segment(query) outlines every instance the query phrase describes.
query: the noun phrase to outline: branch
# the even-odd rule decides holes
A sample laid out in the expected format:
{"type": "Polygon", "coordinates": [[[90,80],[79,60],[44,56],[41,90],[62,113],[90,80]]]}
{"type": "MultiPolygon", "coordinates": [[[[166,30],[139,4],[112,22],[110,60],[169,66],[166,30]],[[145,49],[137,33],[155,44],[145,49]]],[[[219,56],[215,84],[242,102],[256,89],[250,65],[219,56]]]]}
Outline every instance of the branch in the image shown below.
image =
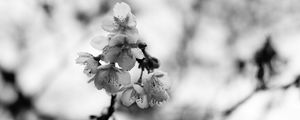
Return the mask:
{"type": "Polygon", "coordinates": [[[240,101],[230,108],[226,110],[223,114],[225,116],[229,116],[241,106],[254,96],[255,94],[261,90],[264,90],[262,89],[255,89],[254,91],[250,93],[250,94],[240,101]]]}
{"type": "Polygon", "coordinates": [[[142,81],[143,74],[144,70],[144,68],[141,68],[141,71],[140,76],[137,82],[137,84],[141,85],[142,86],[143,86],[142,81]]]}
{"type": "Polygon", "coordinates": [[[260,91],[264,90],[268,90],[279,89],[286,90],[291,87],[294,86],[298,87],[299,89],[300,85],[300,74],[293,83],[292,81],[290,84],[288,84],[283,86],[277,87],[267,87],[267,85],[258,85],[256,89],[243,99],[230,108],[226,110],[223,114],[224,116],[228,116],[232,114],[235,111],[241,106],[254,96],[254,95],[260,91]]]}
{"type": "Polygon", "coordinates": [[[116,95],[111,95],[111,102],[109,108],[108,106],[108,110],[107,113],[100,116],[100,117],[92,115],[90,117],[91,120],[109,120],[110,116],[111,118],[112,116],[115,111],[114,104],[115,106],[116,99],[116,95]]]}

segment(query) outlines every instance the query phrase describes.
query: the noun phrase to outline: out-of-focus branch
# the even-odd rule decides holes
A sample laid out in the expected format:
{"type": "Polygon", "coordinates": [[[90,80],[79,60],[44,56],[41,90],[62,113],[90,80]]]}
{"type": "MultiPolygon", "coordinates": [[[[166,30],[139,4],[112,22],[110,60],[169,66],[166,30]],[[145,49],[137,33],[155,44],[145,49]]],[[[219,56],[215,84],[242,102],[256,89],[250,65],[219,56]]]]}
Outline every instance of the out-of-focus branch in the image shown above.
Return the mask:
{"type": "Polygon", "coordinates": [[[15,91],[17,96],[17,101],[16,99],[13,103],[7,104],[1,103],[1,101],[0,100],[0,105],[2,106],[12,115],[13,119],[16,119],[21,117],[24,119],[27,119],[22,117],[24,117],[23,114],[29,111],[34,112],[38,118],[38,119],[47,120],[55,120],[55,117],[47,115],[41,113],[35,108],[34,104],[35,100],[40,94],[39,94],[35,96],[28,96],[23,93],[18,85],[17,86],[16,79],[16,75],[14,72],[10,72],[3,70],[5,69],[0,68],[0,71],[3,76],[3,79],[6,83],[11,85],[15,91]]]}
{"type": "Polygon", "coordinates": [[[223,114],[224,116],[228,116],[232,114],[235,111],[241,106],[253,97],[253,96],[261,91],[266,90],[270,90],[279,89],[286,90],[291,87],[294,86],[299,88],[300,86],[300,76],[298,76],[294,82],[289,83],[289,84],[277,87],[268,87],[264,88],[260,86],[257,86],[257,88],[244,98],[230,108],[224,111],[223,114]]]}
{"type": "Polygon", "coordinates": [[[256,87],[258,88],[254,89],[254,91],[253,91],[248,95],[237,103],[228,109],[223,112],[224,117],[225,116],[228,116],[232,114],[234,112],[241,106],[254,96],[255,94],[264,89],[261,89],[261,87],[256,87]]]}
{"type": "Polygon", "coordinates": [[[179,45],[176,52],[176,66],[178,66],[178,75],[180,81],[182,79],[180,79],[185,73],[189,63],[188,62],[192,60],[193,62],[198,63],[199,63],[197,59],[196,61],[191,55],[189,51],[189,47],[188,47],[193,41],[195,37],[195,35],[199,26],[200,19],[202,14],[201,14],[203,6],[203,4],[204,6],[206,1],[204,0],[193,0],[195,1],[189,3],[188,7],[185,6],[185,3],[183,6],[181,3],[173,4],[174,5],[174,9],[180,13],[181,15],[182,21],[180,25],[183,29],[182,30],[183,35],[179,38],[180,40],[178,44],[179,45]]]}
{"type": "Polygon", "coordinates": [[[300,85],[300,76],[298,76],[294,82],[292,82],[289,84],[277,87],[271,87],[267,85],[266,79],[267,73],[266,75],[265,71],[269,71],[269,76],[273,76],[276,72],[277,73],[273,65],[272,66],[272,61],[279,59],[279,57],[271,42],[271,36],[267,36],[266,41],[262,48],[256,52],[256,53],[254,57],[254,61],[258,68],[258,70],[256,74],[257,82],[256,88],[255,88],[253,92],[252,92],[247,96],[234,105],[228,109],[224,111],[223,115],[225,116],[229,116],[230,115],[250,99],[257,93],[261,91],[264,91],[278,89],[286,90],[291,87],[294,86],[299,87],[300,85]]]}

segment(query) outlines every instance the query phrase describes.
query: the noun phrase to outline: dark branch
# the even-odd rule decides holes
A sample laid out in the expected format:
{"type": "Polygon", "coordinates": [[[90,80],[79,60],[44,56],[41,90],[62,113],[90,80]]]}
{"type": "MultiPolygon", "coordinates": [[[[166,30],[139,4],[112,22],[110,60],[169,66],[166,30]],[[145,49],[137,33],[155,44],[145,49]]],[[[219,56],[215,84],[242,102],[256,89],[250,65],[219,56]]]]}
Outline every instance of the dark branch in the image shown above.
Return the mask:
{"type": "Polygon", "coordinates": [[[259,87],[256,88],[258,89],[256,89],[247,96],[237,103],[230,108],[226,110],[223,114],[225,116],[229,116],[241,106],[254,96],[256,93],[262,90],[264,90],[259,87]]]}
{"type": "Polygon", "coordinates": [[[116,99],[116,95],[112,95],[111,97],[110,106],[109,105],[107,113],[100,116],[100,117],[93,115],[90,116],[90,119],[93,120],[109,120],[110,116],[111,118],[112,116],[115,111],[114,104],[115,106],[116,99]]]}
{"type": "Polygon", "coordinates": [[[141,68],[141,71],[140,76],[137,82],[137,84],[141,85],[142,86],[143,86],[142,81],[143,74],[144,70],[144,68],[141,68]]]}
{"type": "Polygon", "coordinates": [[[269,70],[270,72],[270,76],[271,76],[276,73],[273,66],[272,65],[272,61],[278,58],[279,57],[273,46],[271,42],[271,38],[269,35],[266,39],[266,41],[262,48],[257,51],[254,57],[254,61],[258,68],[258,70],[256,74],[257,82],[258,82],[256,87],[254,91],[234,105],[230,108],[226,110],[223,114],[224,116],[228,116],[230,115],[250,99],[257,93],[263,90],[279,89],[283,89],[285,90],[289,88],[294,85],[296,85],[297,86],[300,80],[300,77],[299,77],[293,82],[287,85],[282,86],[278,87],[269,87],[266,82],[265,75],[266,77],[265,70],[269,70]]]}

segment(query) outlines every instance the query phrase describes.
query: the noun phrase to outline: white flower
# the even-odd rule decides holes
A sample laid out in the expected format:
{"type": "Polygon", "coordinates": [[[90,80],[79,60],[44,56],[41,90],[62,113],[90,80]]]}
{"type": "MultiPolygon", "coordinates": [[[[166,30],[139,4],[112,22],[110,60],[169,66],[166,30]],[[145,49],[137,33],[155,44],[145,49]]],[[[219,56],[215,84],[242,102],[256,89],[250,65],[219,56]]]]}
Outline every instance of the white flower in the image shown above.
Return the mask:
{"type": "Polygon", "coordinates": [[[144,88],[148,98],[149,104],[150,106],[159,105],[164,102],[165,102],[169,99],[169,95],[167,91],[168,91],[170,87],[168,79],[166,73],[154,71],[156,72],[152,73],[151,74],[144,82],[144,88]]]}
{"type": "Polygon", "coordinates": [[[94,83],[97,89],[99,90],[104,89],[109,93],[114,94],[125,89],[131,82],[131,78],[129,72],[118,68],[111,64],[107,64],[109,65],[105,65],[98,67],[96,75],[89,81],[94,81],[94,83]]]}
{"type": "Polygon", "coordinates": [[[119,20],[123,21],[127,18],[130,13],[131,15],[131,9],[128,4],[127,4],[123,2],[119,3],[116,3],[113,9],[114,18],[115,17],[119,19],[119,20]]]}
{"type": "Polygon", "coordinates": [[[96,74],[97,68],[99,66],[99,62],[95,60],[93,55],[89,53],[83,52],[78,53],[79,57],[75,60],[77,64],[81,64],[86,66],[85,67],[83,71],[87,76],[91,77],[96,74]]]}
{"type": "Polygon", "coordinates": [[[113,11],[114,16],[109,17],[105,18],[102,22],[102,29],[106,31],[115,34],[124,34],[133,36],[135,40],[139,39],[138,31],[136,28],[136,18],[131,12],[131,10],[129,6],[125,3],[121,2],[122,3],[118,3],[114,6],[113,11]]]}
{"type": "Polygon", "coordinates": [[[104,48],[103,51],[104,61],[109,62],[114,62],[118,63],[119,66],[125,70],[130,70],[134,67],[136,62],[136,58],[142,59],[144,57],[142,52],[140,49],[136,48],[132,48],[132,45],[136,43],[137,42],[133,40],[128,36],[120,34],[120,35],[115,36],[109,41],[109,45],[104,48]]]}
{"type": "Polygon", "coordinates": [[[133,86],[125,90],[122,95],[121,100],[122,104],[126,106],[129,106],[133,104],[134,103],[138,104],[136,105],[143,109],[148,108],[149,104],[148,102],[147,95],[145,93],[144,89],[140,85],[134,84],[133,86]]]}

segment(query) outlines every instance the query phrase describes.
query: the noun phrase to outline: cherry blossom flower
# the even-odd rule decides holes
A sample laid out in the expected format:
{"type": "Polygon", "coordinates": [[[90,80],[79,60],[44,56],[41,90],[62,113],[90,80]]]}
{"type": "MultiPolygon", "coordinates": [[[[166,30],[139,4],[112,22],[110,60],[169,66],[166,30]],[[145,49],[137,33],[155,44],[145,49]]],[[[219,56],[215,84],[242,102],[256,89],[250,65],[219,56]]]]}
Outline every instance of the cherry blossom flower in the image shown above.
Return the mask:
{"type": "Polygon", "coordinates": [[[131,13],[131,9],[126,3],[122,2],[120,3],[116,3],[116,4],[113,9],[113,16],[110,16],[106,18],[102,21],[102,29],[106,31],[112,33],[112,35],[117,34],[124,34],[133,36],[136,41],[139,38],[138,31],[136,28],[137,23],[136,22],[136,17],[131,13]]]}
{"type": "Polygon", "coordinates": [[[129,106],[133,104],[134,103],[136,103],[138,107],[139,107],[143,109],[148,108],[149,106],[148,100],[144,90],[140,85],[135,84],[131,87],[130,87],[123,92],[121,99],[122,104],[128,107],[129,106]]]}
{"type": "Polygon", "coordinates": [[[131,36],[128,36],[120,34],[120,35],[115,36],[109,41],[109,45],[104,48],[103,51],[104,61],[107,62],[113,63],[114,62],[118,63],[119,66],[123,69],[128,71],[132,69],[135,66],[136,58],[142,59],[144,57],[142,51],[139,49],[134,47],[136,41],[132,40],[133,39],[129,37],[131,36]]]}
{"type": "Polygon", "coordinates": [[[131,79],[130,75],[128,71],[125,71],[116,67],[112,64],[107,64],[109,65],[103,65],[97,68],[97,72],[96,75],[88,82],[94,81],[94,83],[96,87],[98,90],[105,89],[106,92],[109,93],[114,94],[118,92],[123,90],[130,85],[131,81],[131,79]]]}
{"type": "Polygon", "coordinates": [[[95,60],[93,55],[89,53],[83,52],[78,53],[79,57],[75,60],[77,64],[81,64],[86,66],[85,67],[83,71],[87,76],[91,77],[96,74],[98,65],[99,65],[99,62],[95,60]]]}
{"type": "Polygon", "coordinates": [[[164,102],[165,102],[169,99],[169,95],[167,91],[171,88],[170,87],[167,75],[166,74],[166,73],[155,71],[155,72],[150,74],[150,75],[144,82],[144,88],[148,98],[149,104],[151,107],[155,105],[159,105],[164,102]]]}

